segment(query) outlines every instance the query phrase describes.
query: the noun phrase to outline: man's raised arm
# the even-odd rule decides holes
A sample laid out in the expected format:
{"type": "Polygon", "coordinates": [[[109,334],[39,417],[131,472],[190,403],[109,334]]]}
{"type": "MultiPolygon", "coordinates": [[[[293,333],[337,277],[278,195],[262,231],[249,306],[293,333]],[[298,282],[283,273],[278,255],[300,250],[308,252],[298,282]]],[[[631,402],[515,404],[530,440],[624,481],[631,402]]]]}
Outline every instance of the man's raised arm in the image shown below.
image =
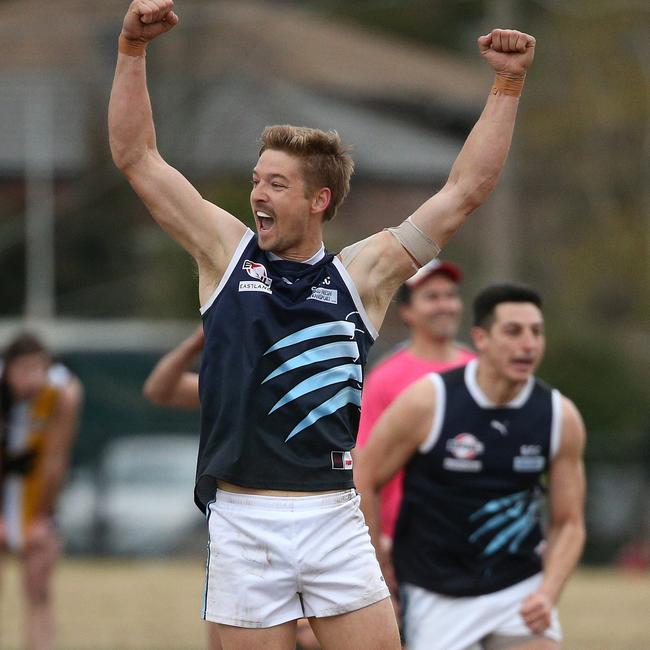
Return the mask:
{"type": "Polygon", "coordinates": [[[496,184],[505,163],[510,146],[520,96],[527,70],[533,60],[535,40],[532,36],[513,30],[494,29],[490,34],[479,37],[478,43],[481,54],[495,71],[495,80],[482,114],[472,130],[453,166],[445,186],[435,195],[421,206],[410,218],[411,222],[420,229],[440,247],[444,246],[462,224],[466,216],[486,201],[496,184]]]}
{"type": "Polygon", "coordinates": [[[505,163],[510,145],[520,96],[527,69],[533,60],[535,40],[532,36],[513,30],[496,29],[478,39],[480,53],[495,71],[495,80],[481,116],[473,128],[454,164],[444,187],[422,205],[402,224],[372,237],[355,258],[356,269],[351,266],[350,270],[368,309],[378,312],[382,316],[395,289],[417,269],[434,257],[460,227],[468,215],[485,201],[495,186],[505,163]]]}
{"type": "Polygon", "coordinates": [[[220,277],[245,230],[245,226],[229,213],[204,200],[193,186],[182,175],[163,160],[157,149],[151,105],[146,83],[146,48],[150,41],[172,29],[180,20],[172,10],[173,0],[134,0],[127,11],[119,39],[119,53],[109,106],[109,134],[111,150],[115,164],[127,178],[158,224],[194,257],[199,265],[200,292],[208,294],[220,277]]]}

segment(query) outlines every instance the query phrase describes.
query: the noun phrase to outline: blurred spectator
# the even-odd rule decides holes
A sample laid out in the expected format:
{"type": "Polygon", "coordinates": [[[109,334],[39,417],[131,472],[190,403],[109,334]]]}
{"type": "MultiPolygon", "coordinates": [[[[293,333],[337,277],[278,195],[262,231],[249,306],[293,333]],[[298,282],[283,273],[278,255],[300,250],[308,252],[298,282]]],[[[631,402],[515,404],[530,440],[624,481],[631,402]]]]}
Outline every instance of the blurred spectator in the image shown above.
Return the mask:
{"type": "Polygon", "coordinates": [[[15,552],[23,566],[26,603],[26,649],[31,650],[47,650],[53,647],[54,637],[50,583],[52,571],[60,552],[60,545],[54,522],[57,500],[69,466],[70,452],[77,432],[83,393],[81,383],[63,366],[53,362],[49,353],[38,337],[24,332],[11,341],[4,353],[0,370],[0,486],[1,494],[0,525],[0,552],[15,552]]]}

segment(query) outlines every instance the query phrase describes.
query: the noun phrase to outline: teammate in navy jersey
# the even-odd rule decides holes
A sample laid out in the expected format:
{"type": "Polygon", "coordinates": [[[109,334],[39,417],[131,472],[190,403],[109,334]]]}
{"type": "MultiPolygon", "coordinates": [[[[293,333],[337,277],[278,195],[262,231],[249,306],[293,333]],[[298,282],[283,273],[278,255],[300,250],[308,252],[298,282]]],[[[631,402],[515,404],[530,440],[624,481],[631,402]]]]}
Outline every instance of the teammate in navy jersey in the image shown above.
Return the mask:
{"type": "Polygon", "coordinates": [[[307,615],[324,649],[399,648],[399,636],[387,592],[353,490],[351,453],[358,423],[364,361],[395,290],[421,266],[434,257],[466,218],[491,192],[507,157],[525,73],[533,58],[535,39],[518,31],[497,29],[478,39],[480,52],[495,72],[495,81],[482,114],[459,155],[443,188],[397,227],[380,232],[334,256],[323,250],[323,223],[333,217],[348,191],[353,164],[336,133],[291,126],[267,127],[252,175],[251,205],[258,233],[254,234],[235,217],[207,201],[158,153],[145,73],[145,51],[149,41],[173,28],[178,22],[171,0],[134,0],[125,16],[109,110],[109,132],[113,159],[157,221],[197,261],[205,340],[200,377],[202,424],[195,497],[199,506],[206,511],[211,538],[203,616],[219,624],[225,648],[290,648],[295,642],[295,620],[307,615]]]}
{"type": "Polygon", "coordinates": [[[464,368],[426,376],[404,391],[385,412],[359,457],[355,478],[363,495],[362,506],[376,549],[380,533],[378,522],[378,490],[399,470],[405,467],[404,496],[395,534],[393,559],[404,603],[404,629],[409,650],[460,650],[516,648],[522,650],[553,650],[560,646],[561,635],[555,607],[563,587],[579,559],[585,539],[583,508],[585,487],[583,453],[586,433],[579,413],[571,401],[533,376],[544,354],[545,341],[541,299],[535,291],[514,285],[493,285],[475,298],[472,336],[479,356],[464,368]],[[540,521],[545,501],[548,508],[548,530],[544,538],[540,521]]]}

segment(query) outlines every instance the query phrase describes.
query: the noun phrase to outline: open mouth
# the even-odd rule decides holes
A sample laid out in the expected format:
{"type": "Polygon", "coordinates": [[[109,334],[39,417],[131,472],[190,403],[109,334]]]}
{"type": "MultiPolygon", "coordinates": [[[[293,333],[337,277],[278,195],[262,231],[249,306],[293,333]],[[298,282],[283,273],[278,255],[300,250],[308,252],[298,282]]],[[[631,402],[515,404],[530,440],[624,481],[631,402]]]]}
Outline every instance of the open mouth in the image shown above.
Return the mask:
{"type": "Polygon", "coordinates": [[[533,367],[534,361],[531,359],[518,358],[520,359],[513,359],[512,365],[520,370],[527,371],[533,367]]]}
{"type": "Polygon", "coordinates": [[[259,229],[262,232],[268,231],[274,226],[275,218],[268,213],[264,211],[258,210],[255,214],[259,229]]]}

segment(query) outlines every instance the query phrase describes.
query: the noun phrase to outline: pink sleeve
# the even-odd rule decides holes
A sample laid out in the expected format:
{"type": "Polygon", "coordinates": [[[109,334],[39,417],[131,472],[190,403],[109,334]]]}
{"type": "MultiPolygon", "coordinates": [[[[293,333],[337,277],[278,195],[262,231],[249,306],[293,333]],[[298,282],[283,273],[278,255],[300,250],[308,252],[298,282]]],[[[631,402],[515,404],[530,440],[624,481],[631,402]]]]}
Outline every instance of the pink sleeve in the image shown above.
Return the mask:
{"type": "Polygon", "coordinates": [[[357,448],[363,447],[366,443],[375,424],[381,415],[386,405],[386,399],[381,387],[382,382],[376,372],[371,372],[366,380],[362,395],[361,412],[359,428],[356,443],[357,448]]]}

